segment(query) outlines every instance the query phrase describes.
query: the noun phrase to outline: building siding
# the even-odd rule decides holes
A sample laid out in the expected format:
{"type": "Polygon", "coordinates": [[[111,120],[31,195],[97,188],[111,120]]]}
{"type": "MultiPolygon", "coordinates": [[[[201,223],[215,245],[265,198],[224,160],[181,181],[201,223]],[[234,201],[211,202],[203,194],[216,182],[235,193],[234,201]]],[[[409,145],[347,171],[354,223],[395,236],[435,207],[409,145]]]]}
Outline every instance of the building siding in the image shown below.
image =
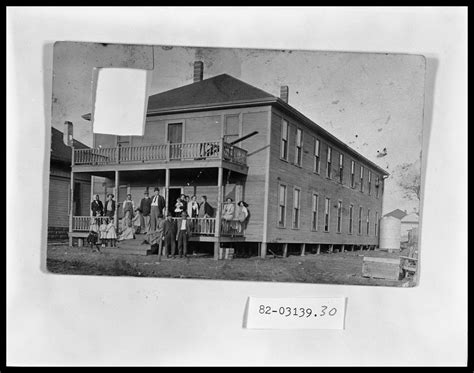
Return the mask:
{"type": "Polygon", "coordinates": [[[382,196],[375,198],[374,189],[374,182],[376,173],[372,170],[372,196],[367,195],[367,185],[364,186],[364,193],[360,192],[358,168],[361,162],[356,162],[356,183],[355,188],[349,187],[351,156],[337,149],[337,147],[324,139],[320,138],[316,133],[285,116],[273,108],[271,120],[271,146],[269,196],[268,229],[268,242],[339,244],[351,244],[378,245],[378,238],[375,234],[375,211],[381,217],[382,205],[382,196]],[[279,184],[287,185],[286,222],[286,228],[278,228],[278,188],[279,184]],[[288,162],[280,160],[280,147],[281,123],[282,117],[289,121],[288,162]],[[300,226],[297,230],[292,228],[293,191],[295,187],[301,189],[300,206],[300,226]],[[295,141],[297,128],[303,129],[303,144],[302,167],[294,166],[295,154],[295,141]],[[313,172],[314,159],[313,154],[313,136],[318,137],[321,142],[320,156],[321,160],[320,175],[313,172]],[[317,231],[312,231],[312,193],[318,194],[319,198],[317,231]],[[330,227],[329,232],[324,232],[324,218],[325,198],[330,198],[330,227]],[[332,147],[332,179],[326,179],[326,157],[328,145],[332,147]],[[338,201],[342,201],[341,233],[337,233],[337,207],[338,201]],[[343,184],[339,183],[339,153],[344,154],[343,184]],[[353,229],[353,234],[349,234],[349,205],[354,204],[353,229]],[[358,216],[359,206],[363,206],[362,234],[358,235],[358,216]],[[367,209],[370,209],[370,226],[369,235],[366,234],[366,219],[367,209]]]}

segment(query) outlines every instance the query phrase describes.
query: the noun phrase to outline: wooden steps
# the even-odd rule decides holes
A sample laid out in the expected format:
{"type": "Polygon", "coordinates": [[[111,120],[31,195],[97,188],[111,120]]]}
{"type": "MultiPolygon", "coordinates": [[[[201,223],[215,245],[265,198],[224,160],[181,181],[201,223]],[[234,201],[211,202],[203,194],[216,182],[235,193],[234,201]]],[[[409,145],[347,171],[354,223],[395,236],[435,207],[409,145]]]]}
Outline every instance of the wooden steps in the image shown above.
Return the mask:
{"type": "Polygon", "coordinates": [[[147,255],[151,255],[151,244],[141,244],[146,237],[147,236],[138,234],[134,240],[126,240],[117,242],[117,247],[110,247],[100,248],[100,251],[104,253],[114,254],[137,255],[141,255],[145,256],[147,255]]]}

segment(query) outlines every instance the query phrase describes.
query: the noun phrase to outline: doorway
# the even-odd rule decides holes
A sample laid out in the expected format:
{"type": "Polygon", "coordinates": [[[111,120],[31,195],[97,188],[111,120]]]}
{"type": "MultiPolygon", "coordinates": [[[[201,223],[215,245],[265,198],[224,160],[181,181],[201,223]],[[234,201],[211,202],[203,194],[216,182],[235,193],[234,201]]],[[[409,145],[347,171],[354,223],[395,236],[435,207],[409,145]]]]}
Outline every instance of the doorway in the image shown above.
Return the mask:
{"type": "Polygon", "coordinates": [[[175,216],[174,212],[175,208],[175,204],[177,199],[179,198],[182,193],[182,188],[169,188],[168,197],[168,202],[167,211],[171,212],[172,215],[175,216]]]}
{"type": "MultiPolygon", "coordinates": [[[[177,123],[168,123],[168,142],[171,144],[181,144],[183,141],[183,123],[179,122],[177,123]]],[[[181,145],[171,145],[170,152],[170,159],[176,159],[181,160],[181,145]]]]}

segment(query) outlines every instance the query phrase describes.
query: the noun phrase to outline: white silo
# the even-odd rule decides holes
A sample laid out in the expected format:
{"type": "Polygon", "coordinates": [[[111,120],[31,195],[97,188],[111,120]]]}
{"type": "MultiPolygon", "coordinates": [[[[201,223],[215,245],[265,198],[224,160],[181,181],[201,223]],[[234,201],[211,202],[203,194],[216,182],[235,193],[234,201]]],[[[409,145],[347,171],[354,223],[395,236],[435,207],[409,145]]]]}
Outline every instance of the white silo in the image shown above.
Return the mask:
{"type": "Polygon", "coordinates": [[[382,250],[394,251],[395,250],[400,250],[401,228],[401,220],[395,217],[391,216],[381,217],[380,224],[380,238],[379,249],[382,250]]]}

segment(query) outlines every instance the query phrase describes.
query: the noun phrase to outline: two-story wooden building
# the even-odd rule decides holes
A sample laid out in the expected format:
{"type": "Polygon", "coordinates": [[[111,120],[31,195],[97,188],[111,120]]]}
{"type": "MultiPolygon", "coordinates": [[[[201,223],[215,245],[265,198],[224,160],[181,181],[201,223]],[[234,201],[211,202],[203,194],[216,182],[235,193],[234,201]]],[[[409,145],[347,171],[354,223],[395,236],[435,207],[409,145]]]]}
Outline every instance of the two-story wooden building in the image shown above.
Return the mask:
{"type": "MultiPolygon", "coordinates": [[[[205,194],[218,213],[206,224],[196,224],[193,240],[214,242],[214,254],[217,259],[218,247],[225,242],[244,242],[257,247],[263,258],[269,249],[281,249],[285,253],[296,244],[303,251],[308,248],[314,250],[352,247],[376,247],[378,243],[378,223],[382,211],[383,185],[387,172],[339,140],[288,104],[288,87],[282,87],[280,97],[275,96],[226,74],[203,80],[203,63],[198,61],[194,67],[194,83],[150,96],[144,135],[129,137],[95,134],[93,149],[74,149],[72,175],[85,174],[106,177],[121,202],[130,191],[137,205],[146,188],[160,187],[170,209],[179,193],[201,196],[205,194]],[[237,220],[230,233],[222,228],[220,212],[227,195],[237,202],[242,199],[249,204],[250,217],[245,230],[237,220]],[[237,143],[232,142],[253,132],[257,133],[237,143]]],[[[71,237],[85,228],[84,222],[89,217],[72,217],[70,231],[71,237]]]]}

